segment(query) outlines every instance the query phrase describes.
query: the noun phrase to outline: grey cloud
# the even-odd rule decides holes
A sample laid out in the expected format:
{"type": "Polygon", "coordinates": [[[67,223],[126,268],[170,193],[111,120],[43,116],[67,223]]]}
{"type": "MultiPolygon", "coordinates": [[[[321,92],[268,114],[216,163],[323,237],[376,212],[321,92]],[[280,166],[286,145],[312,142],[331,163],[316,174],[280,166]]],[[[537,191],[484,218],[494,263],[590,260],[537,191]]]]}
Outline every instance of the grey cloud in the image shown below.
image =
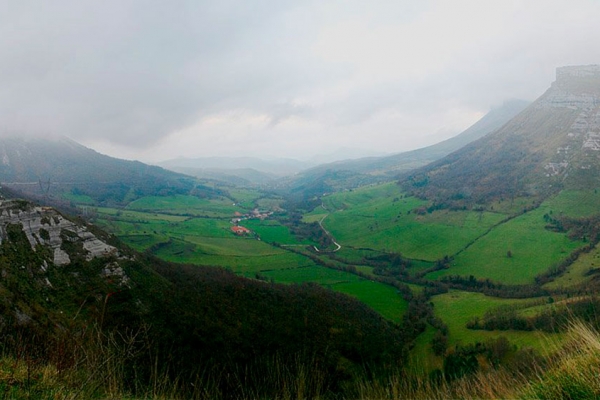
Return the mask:
{"type": "Polygon", "coordinates": [[[19,128],[39,131],[58,130],[76,138],[100,136],[112,141],[141,146],[151,144],[159,137],[193,122],[195,118],[225,103],[248,97],[248,93],[268,89],[273,75],[268,76],[269,68],[262,68],[265,60],[253,55],[261,50],[255,46],[241,47],[253,41],[262,41],[258,29],[276,14],[285,11],[284,3],[243,5],[236,2],[179,3],[177,7],[164,2],[102,2],[90,7],[82,2],[40,2],[9,7],[0,19],[0,56],[5,61],[0,68],[0,100],[2,120],[19,128]]]}
{"type": "MultiPolygon", "coordinates": [[[[237,109],[265,116],[270,122],[262,134],[274,149],[285,145],[274,140],[290,136],[279,132],[288,118],[296,116],[332,132],[353,132],[355,140],[379,113],[389,110],[427,120],[433,132],[445,128],[434,123],[449,105],[483,112],[507,98],[535,98],[549,85],[557,65],[600,62],[600,36],[595,34],[600,5],[579,0],[571,8],[566,0],[537,9],[515,6],[519,17],[504,32],[464,31],[453,40],[443,42],[455,47],[449,58],[432,53],[419,62],[423,54],[475,18],[488,16],[469,15],[447,26],[426,25],[431,17],[436,24],[445,20],[435,13],[444,1],[323,2],[315,1],[190,1],[176,2],[128,0],[98,2],[26,0],[0,3],[0,132],[15,131],[64,134],[78,140],[101,139],[109,143],[136,148],[151,148],[172,133],[194,125],[204,117],[237,109]],[[370,48],[384,45],[382,50],[373,54],[380,63],[370,72],[370,48]],[[570,10],[563,19],[556,15],[562,4],[570,10]],[[341,33],[331,39],[326,35],[339,27],[341,33]],[[362,28],[366,36],[343,29],[362,28]],[[319,47],[325,38],[331,40],[325,50],[319,47]],[[410,31],[424,23],[425,29],[410,31]],[[411,70],[402,67],[413,62],[411,70]],[[335,54],[341,48],[348,52],[335,54]]],[[[402,131],[401,125],[371,128],[392,132],[402,131]]],[[[460,0],[456,7],[473,8],[468,0],[460,0]]],[[[346,134],[345,145],[352,146],[353,136],[346,134]]],[[[413,140],[406,134],[403,145],[413,140]]]]}

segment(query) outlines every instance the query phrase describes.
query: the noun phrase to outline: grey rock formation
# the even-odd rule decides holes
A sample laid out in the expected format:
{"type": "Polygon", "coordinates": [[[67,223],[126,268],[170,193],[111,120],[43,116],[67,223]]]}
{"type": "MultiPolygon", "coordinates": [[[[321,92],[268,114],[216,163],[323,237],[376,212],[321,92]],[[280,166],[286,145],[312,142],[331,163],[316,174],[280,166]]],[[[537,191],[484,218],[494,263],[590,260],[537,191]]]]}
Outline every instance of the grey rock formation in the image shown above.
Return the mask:
{"type": "Polygon", "coordinates": [[[117,253],[116,249],[100,240],[84,226],[79,226],[65,218],[53,209],[48,207],[33,206],[27,203],[11,200],[1,200],[0,205],[0,243],[7,239],[7,225],[12,224],[20,224],[34,252],[39,245],[50,247],[53,253],[53,264],[58,266],[69,264],[71,260],[69,255],[62,247],[65,240],[80,241],[85,252],[85,256],[88,261],[96,257],[101,257],[117,253]]]}
{"type": "Polygon", "coordinates": [[[557,68],[556,73],[556,81],[552,83],[551,87],[536,103],[536,108],[540,109],[547,108],[560,108],[581,109],[587,110],[592,109],[600,105],[600,94],[596,89],[600,80],[600,65],[588,65],[584,66],[570,66],[557,68]]]}

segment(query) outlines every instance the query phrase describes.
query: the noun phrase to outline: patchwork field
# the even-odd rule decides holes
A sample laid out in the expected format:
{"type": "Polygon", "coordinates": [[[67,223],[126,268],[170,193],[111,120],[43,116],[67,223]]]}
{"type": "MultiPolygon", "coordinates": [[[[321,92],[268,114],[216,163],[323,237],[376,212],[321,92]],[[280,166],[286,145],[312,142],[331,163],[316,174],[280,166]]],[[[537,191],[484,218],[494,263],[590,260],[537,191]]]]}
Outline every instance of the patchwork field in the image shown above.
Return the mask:
{"type": "Polygon", "coordinates": [[[556,212],[576,216],[590,215],[600,201],[600,196],[593,192],[586,193],[583,204],[579,206],[577,202],[579,195],[573,192],[566,192],[549,200],[536,209],[514,218],[504,212],[476,211],[425,210],[426,203],[417,199],[404,196],[395,184],[384,184],[331,195],[323,199],[324,207],[318,207],[307,218],[322,217],[330,213],[322,222],[340,244],[356,248],[366,248],[397,253],[414,260],[434,261],[446,256],[453,257],[450,269],[428,273],[428,279],[436,279],[448,275],[474,276],[512,284],[531,283],[536,275],[544,272],[570,255],[572,251],[584,245],[583,242],[570,240],[567,235],[546,229],[545,214],[556,212]]]}
{"type": "MultiPolygon", "coordinates": [[[[229,197],[206,199],[189,196],[147,197],[136,200],[123,209],[97,208],[98,223],[115,233],[131,246],[142,251],[149,251],[163,259],[175,262],[225,267],[243,276],[287,284],[316,283],[357,298],[389,320],[400,322],[409,308],[396,288],[380,282],[381,276],[374,274],[374,265],[392,254],[400,254],[411,261],[406,271],[410,276],[436,280],[446,275],[471,275],[511,284],[532,283],[535,277],[567,257],[586,243],[571,240],[564,234],[547,229],[547,215],[589,216],[595,214],[600,197],[596,192],[566,192],[545,202],[538,209],[522,213],[527,204],[518,199],[513,202],[499,202],[483,211],[428,209],[430,203],[405,195],[395,183],[387,183],[332,194],[322,198],[322,204],[301,218],[304,223],[320,222],[342,247],[333,253],[314,251],[316,243],[308,239],[300,239],[276,217],[286,213],[281,208],[283,200],[254,189],[228,188],[229,197]],[[450,268],[429,273],[436,261],[450,256],[450,268]],[[233,218],[251,232],[240,237],[232,232],[233,218]],[[276,212],[272,217],[247,218],[253,209],[276,212]]],[[[501,299],[470,292],[454,290],[431,297],[433,311],[449,328],[449,346],[470,344],[504,336],[519,347],[540,347],[548,340],[546,335],[534,332],[468,330],[465,325],[471,320],[499,307],[515,307],[525,314],[538,312],[546,307],[539,299],[501,299]]],[[[595,250],[582,256],[557,280],[546,285],[549,289],[576,285],[591,279],[588,273],[600,264],[600,253],[595,250]]],[[[441,358],[434,356],[430,345],[436,329],[428,324],[425,332],[417,339],[412,355],[420,360],[417,367],[427,371],[440,367],[441,358]]],[[[424,293],[425,286],[414,280],[407,284],[415,296],[424,293]]]]}
{"type": "Polygon", "coordinates": [[[400,253],[406,257],[421,260],[433,261],[458,252],[467,244],[475,240],[507,216],[501,214],[488,212],[459,211],[451,212],[446,210],[420,213],[414,211],[426,206],[426,202],[410,197],[405,197],[395,185],[388,184],[381,188],[367,188],[332,196],[325,201],[326,207],[337,207],[322,223],[340,243],[357,248],[367,248],[400,253]]]}
{"type": "Polygon", "coordinates": [[[546,224],[543,217],[549,210],[549,206],[544,204],[537,209],[524,214],[496,227],[487,234],[476,241],[470,246],[455,256],[450,269],[433,273],[427,276],[433,279],[446,275],[472,275],[479,278],[487,278],[509,284],[519,284],[532,283],[535,276],[546,271],[552,266],[568,256],[573,250],[584,245],[583,242],[570,240],[565,234],[551,231],[545,228],[546,224]]]}
{"type": "MultiPolygon", "coordinates": [[[[239,224],[251,230],[251,235],[237,236],[231,230],[232,224],[231,219],[263,205],[269,205],[277,211],[282,199],[265,197],[262,193],[252,190],[229,190],[235,201],[225,198],[213,199],[199,199],[192,196],[147,197],[132,202],[125,209],[110,208],[96,208],[97,223],[117,235],[129,245],[140,251],[150,251],[156,256],[173,262],[224,267],[246,277],[272,280],[281,283],[294,283],[313,282],[356,297],[379,312],[385,317],[398,322],[407,308],[407,302],[399,296],[392,287],[362,278],[352,273],[330,269],[316,264],[309,258],[287,249],[315,245],[308,239],[300,240],[290,232],[289,228],[274,219],[247,219],[243,216],[239,224]],[[271,242],[281,244],[276,247],[271,242]]],[[[371,273],[372,267],[358,266],[366,274],[371,273]]]]}

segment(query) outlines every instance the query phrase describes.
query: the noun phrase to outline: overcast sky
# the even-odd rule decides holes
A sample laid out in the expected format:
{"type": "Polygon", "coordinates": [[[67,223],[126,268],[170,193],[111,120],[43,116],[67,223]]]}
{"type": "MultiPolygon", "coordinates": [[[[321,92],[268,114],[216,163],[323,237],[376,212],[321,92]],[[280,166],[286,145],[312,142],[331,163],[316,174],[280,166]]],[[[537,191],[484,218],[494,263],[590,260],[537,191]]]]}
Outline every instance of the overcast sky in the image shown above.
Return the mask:
{"type": "Polygon", "coordinates": [[[106,154],[151,162],[177,157],[257,155],[301,158],[330,153],[342,147],[374,152],[394,153],[421,147],[455,135],[475,122],[493,106],[511,98],[534,100],[550,86],[557,66],[600,63],[600,0],[475,0],[251,1],[52,0],[0,0],[0,134],[63,134],[106,154]]]}

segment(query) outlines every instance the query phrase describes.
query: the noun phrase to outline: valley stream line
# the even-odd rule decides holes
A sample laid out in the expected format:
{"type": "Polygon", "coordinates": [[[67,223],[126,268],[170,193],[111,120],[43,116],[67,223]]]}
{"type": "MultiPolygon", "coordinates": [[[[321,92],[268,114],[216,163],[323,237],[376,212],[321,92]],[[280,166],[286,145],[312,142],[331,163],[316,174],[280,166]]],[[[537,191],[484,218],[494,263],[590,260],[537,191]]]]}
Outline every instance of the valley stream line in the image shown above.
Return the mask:
{"type": "MultiPolygon", "coordinates": [[[[327,209],[323,203],[322,202],[321,206],[326,212],[327,210],[327,214],[322,217],[319,221],[319,225],[324,232],[332,241],[332,242],[336,247],[337,248],[333,250],[333,252],[337,252],[341,249],[341,245],[335,241],[335,239],[330,233],[330,232],[325,229],[322,223],[330,214],[330,213],[327,209]]],[[[315,246],[313,246],[316,251],[319,252],[321,251],[315,246]]]]}

